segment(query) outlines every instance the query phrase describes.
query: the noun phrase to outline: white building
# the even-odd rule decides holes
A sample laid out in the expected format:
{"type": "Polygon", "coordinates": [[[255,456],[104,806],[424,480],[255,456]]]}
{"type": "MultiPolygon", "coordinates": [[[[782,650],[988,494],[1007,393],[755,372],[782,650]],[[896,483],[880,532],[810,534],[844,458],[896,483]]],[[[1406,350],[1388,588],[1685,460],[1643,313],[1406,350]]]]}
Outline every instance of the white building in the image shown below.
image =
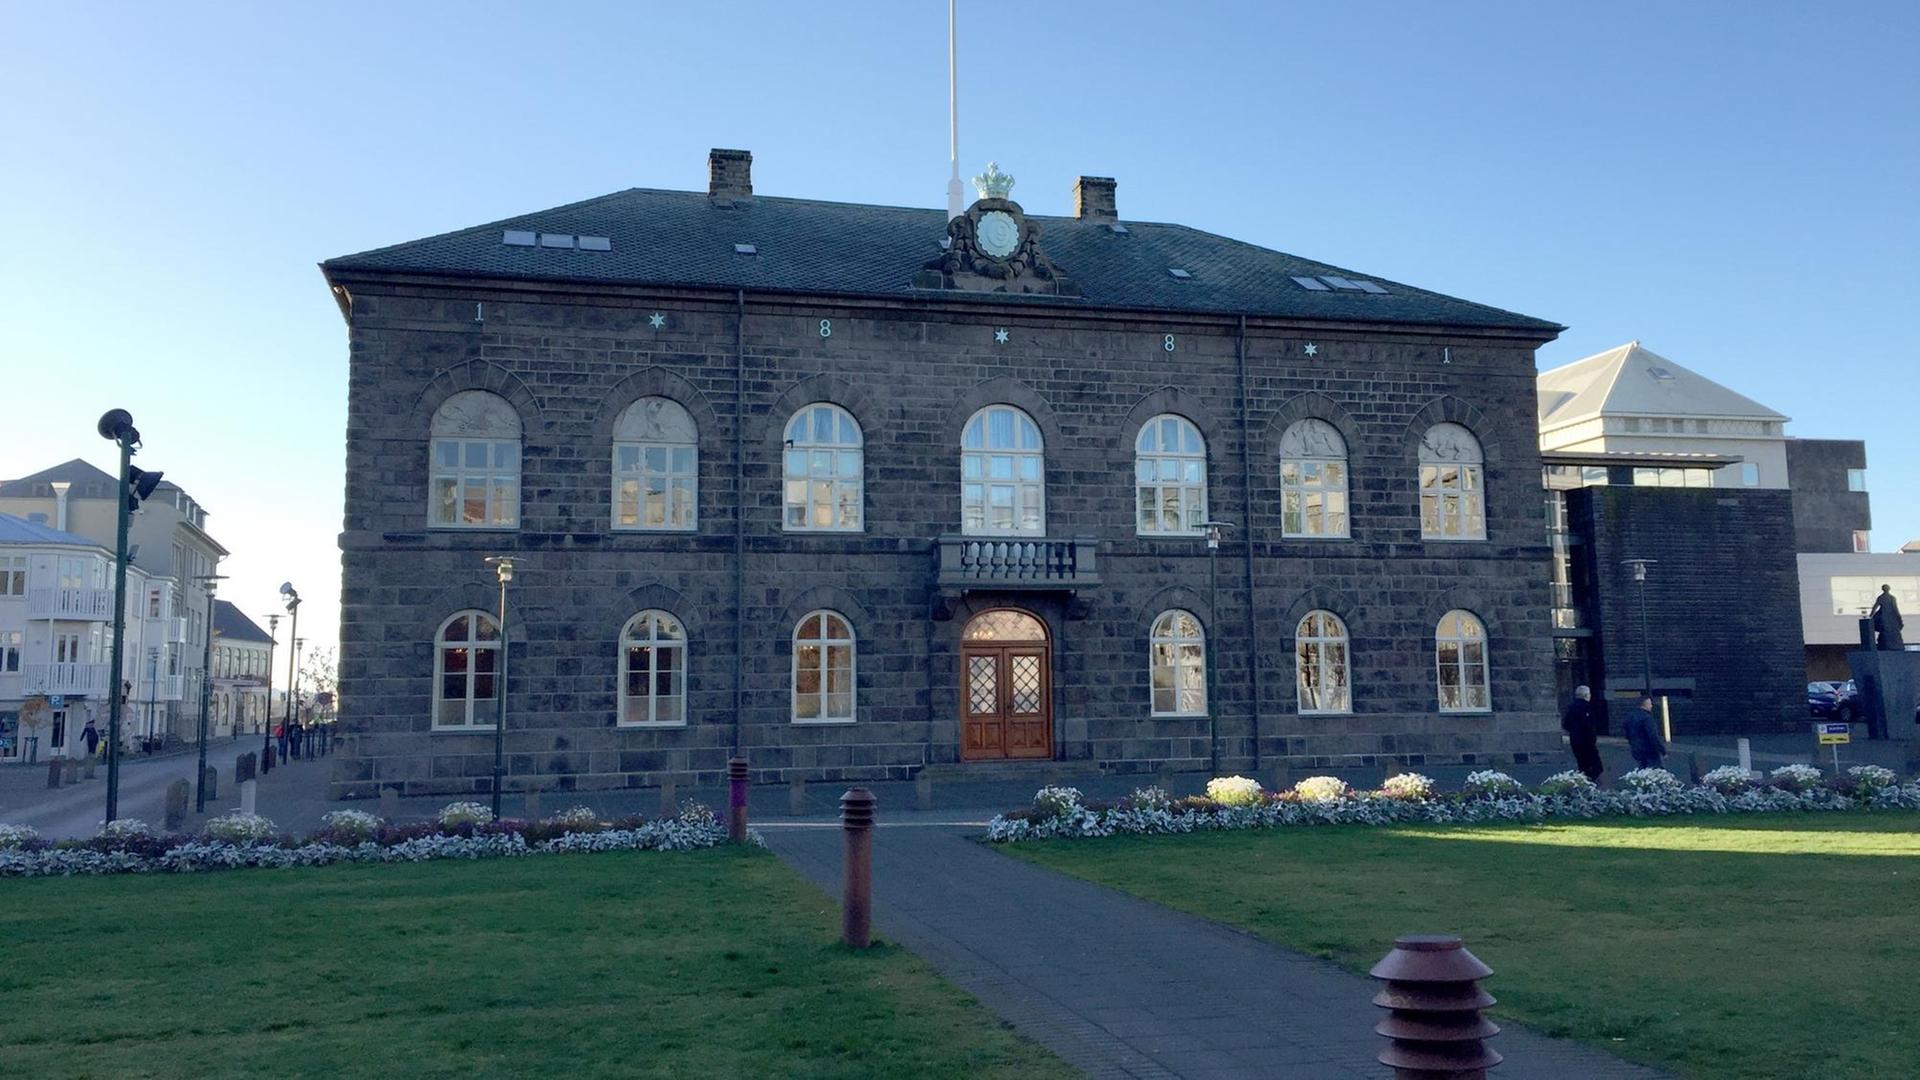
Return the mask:
{"type": "Polygon", "coordinates": [[[213,619],[214,638],[213,647],[210,732],[217,737],[262,733],[269,721],[270,668],[274,639],[229,601],[215,599],[213,619]]]}
{"type": "Polygon", "coordinates": [[[111,551],[89,538],[8,514],[0,514],[0,760],[44,759],[83,753],[82,732],[91,719],[104,740],[108,729],[109,695],[117,682],[126,697],[122,729],[123,747],[135,748],[146,731],[137,718],[143,701],[164,709],[178,705],[185,687],[178,669],[185,649],[185,620],[179,615],[175,582],[129,566],[123,668],[119,680],[112,677],[113,559],[111,551]]]}
{"type": "MultiPolygon", "coordinates": [[[[211,599],[203,584],[229,552],[206,532],[206,510],[172,482],[162,482],[130,521],[129,564],[149,577],[166,577],[174,583],[171,616],[185,619],[185,649],[169,650],[163,658],[149,649],[142,654],[151,683],[164,689],[162,680],[179,675],[186,692],[169,697],[137,698],[128,704],[143,732],[150,726],[157,737],[191,740],[197,737],[201,680],[205,663],[211,599]]],[[[110,552],[115,542],[118,483],[115,477],[79,458],[18,479],[0,482],[0,514],[9,514],[87,539],[110,552]]]]}

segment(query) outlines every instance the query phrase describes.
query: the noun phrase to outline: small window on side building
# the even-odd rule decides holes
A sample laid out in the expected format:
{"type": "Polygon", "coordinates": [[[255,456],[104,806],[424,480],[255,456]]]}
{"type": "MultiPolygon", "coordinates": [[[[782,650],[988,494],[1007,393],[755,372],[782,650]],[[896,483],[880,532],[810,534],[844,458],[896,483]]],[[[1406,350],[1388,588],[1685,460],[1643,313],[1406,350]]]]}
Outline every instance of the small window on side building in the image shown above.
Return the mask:
{"type": "Polygon", "coordinates": [[[1760,469],[1757,463],[1751,462],[1742,462],[1740,468],[1740,483],[1746,487],[1757,487],[1760,483],[1760,469]]]}
{"type": "Polygon", "coordinates": [[[1866,472],[1865,468],[1848,468],[1847,473],[1847,489],[1852,492],[1867,492],[1866,472]]]}
{"type": "Polygon", "coordinates": [[[1870,553],[1870,536],[1868,530],[1854,530],[1852,534],[1853,549],[1854,553],[1870,553]]]}

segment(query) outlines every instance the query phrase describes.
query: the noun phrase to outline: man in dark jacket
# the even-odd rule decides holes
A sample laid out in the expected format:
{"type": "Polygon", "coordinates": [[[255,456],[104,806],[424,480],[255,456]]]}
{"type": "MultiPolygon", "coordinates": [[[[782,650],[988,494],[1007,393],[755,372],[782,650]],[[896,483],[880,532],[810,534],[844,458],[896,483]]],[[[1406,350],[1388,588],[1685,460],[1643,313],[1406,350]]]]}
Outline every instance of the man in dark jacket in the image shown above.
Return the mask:
{"type": "Polygon", "coordinates": [[[1653,715],[1653,699],[1649,696],[1642,696],[1638,706],[1627,718],[1624,725],[1624,730],[1634,762],[1638,768],[1653,768],[1661,766],[1666,752],[1666,748],[1653,715]]]}
{"type": "Polygon", "coordinates": [[[82,735],[88,756],[93,756],[97,754],[100,741],[100,736],[94,720],[90,717],[86,723],[82,735]]]}
{"type": "Polygon", "coordinates": [[[1562,726],[1568,738],[1576,766],[1581,773],[1597,783],[1603,771],[1602,762],[1597,747],[1598,726],[1589,688],[1585,685],[1574,688],[1574,698],[1569,704],[1563,717],[1562,726]]]}

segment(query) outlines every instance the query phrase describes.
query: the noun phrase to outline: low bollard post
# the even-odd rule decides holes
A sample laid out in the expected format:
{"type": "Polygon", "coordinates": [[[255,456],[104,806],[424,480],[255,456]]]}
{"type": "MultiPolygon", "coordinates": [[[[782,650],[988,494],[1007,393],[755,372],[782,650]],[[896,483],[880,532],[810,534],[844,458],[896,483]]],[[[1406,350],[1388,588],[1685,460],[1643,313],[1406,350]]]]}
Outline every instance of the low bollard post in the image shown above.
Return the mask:
{"type": "Polygon", "coordinates": [[[541,819],[542,807],[542,797],[540,789],[536,787],[529,787],[524,794],[524,801],[523,815],[526,820],[536,822],[541,819]]]}
{"type": "Polygon", "coordinates": [[[47,788],[56,789],[62,786],[63,770],[61,759],[55,758],[49,761],[47,788]]]}
{"type": "Polygon", "coordinates": [[[807,811],[807,781],[803,778],[795,778],[789,782],[789,813],[793,816],[803,816],[807,811]]]}
{"type": "Polygon", "coordinates": [[[658,816],[662,819],[671,819],[676,817],[678,813],[677,798],[677,787],[675,778],[670,776],[662,779],[660,783],[658,816]]]}
{"type": "Polygon", "coordinates": [[[929,811],[933,809],[933,778],[923,770],[915,778],[916,809],[923,811],[929,811]]]}
{"type": "Polygon", "coordinates": [[[204,783],[204,798],[206,802],[217,801],[217,769],[210,765],[205,767],[203,771],[204,783]]]}
{"type": "Polygon", "coordinates": [[[843,832],[843,902],[842,943],[848,947],[863,949],[871,944],[871,837],[875,814],[875,798],[867,788],[853,788],[844,793],[840,801],[843,832]]]}
{"type": "Polygon", "coordinates": [[[167,831],[177,831],[183,827],[186,819],[188,806],[191,798],[192,786],[188,780],[180,779],[172,782],[167,788],[166,795],[164,826],[167,831]]]}
{"type": "Polygon", "coordinates": [[[1415,934],[1397,938],[1393,949],[1369,973],[1386,984],[1372,1000],[1390,1013],[1374,1029],[1390,1042],[1376,1059],[1393,1069],[1397,1080],[1484,1080],[1487,1069],[1499,1064],[1504,1057],[1484,1042],[1501,1030],[1479,1012],[1495,1002],[1477,983],[1494,972],[1465,949],[1459,936],[1415,934]]]}
{"type": "Polygon", "coordinates": [[[73,757],[63,758],[63,783],[69,786],[77,783],[79,779],[80,767],[78,759],[73,757]]]}
{"type": "Polygon", "coordinates": [[[728,833],[730,843],[745,843],[747,838],[749,773],[747,759],[737,756],[728,760],[729,797],[728,812],[728,833]]]}
{"type": "Polygon", "coordinates": [[[1289,790],[1292,785],[1290,766],[1283,761],[1272,765],[1269,770],[1269,790],[1279,792],[1289,790]]]}
{"type": "Polygon", "coordinates": [[[83,759],[82,774],[83,779],[90,780],[96,778],[96,770],[97,758],[92,755],[88,755],[83,759]]]}
{"type": "Polygon", "coordinates": [[[378,815],[389,823],[393,823],[399,814],[399,791],[395,788],[388,786],[383,786],[379,791],[378,815]]]}

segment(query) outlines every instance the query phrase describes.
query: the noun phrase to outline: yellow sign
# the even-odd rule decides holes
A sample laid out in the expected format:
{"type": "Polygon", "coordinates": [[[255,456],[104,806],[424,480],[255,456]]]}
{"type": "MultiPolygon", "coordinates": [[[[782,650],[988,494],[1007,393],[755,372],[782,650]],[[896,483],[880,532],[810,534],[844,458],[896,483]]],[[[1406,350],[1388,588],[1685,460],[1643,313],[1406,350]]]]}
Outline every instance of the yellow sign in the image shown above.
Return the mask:
{"type": "Polygon", "coordinates": [[[1850,743],[1850,727],[1847,723],[1839,722],[1828,723],[1824,722],[1814,724],[1815,731],[1820,745],[1837,745],[1850,743]]]}

